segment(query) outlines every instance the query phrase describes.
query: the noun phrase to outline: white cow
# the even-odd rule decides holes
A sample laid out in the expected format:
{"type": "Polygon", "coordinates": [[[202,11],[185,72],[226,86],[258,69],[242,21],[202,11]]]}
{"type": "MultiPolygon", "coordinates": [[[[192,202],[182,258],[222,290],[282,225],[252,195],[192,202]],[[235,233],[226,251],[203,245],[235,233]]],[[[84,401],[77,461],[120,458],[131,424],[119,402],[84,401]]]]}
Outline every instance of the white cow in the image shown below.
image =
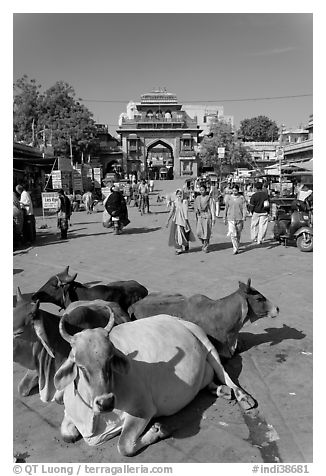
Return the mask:
{"type": "Polygon", "coordinates": [[[246,411],[255,405],[253,398],[234,384],[222,366],[217,352],[202,329],[195,324],[167,315],[160,315],[122,324],[112,329],[113,317],[105,329],[101,328],[84,330],[72,336],[67,333],[64,326],[65,316],[61,319],[60,330],[62,337],[70,342],[72,349],[67,360],[56,373],[54,381],[57,391],[64,391],[65,416],[61,426],[61,434],[66,441],[73,441],[81,434],[89,445],[101,444],[121,431],[118,443],[118,449],[121,454],[131,456],[135,454],[142,448],[168,436],[163,426],[157,423],[149,425],[153,418],[175,414],[193,400],[200,390],[209,385],[213,386],[219,396],[219,387],[213,384],[214,372],[220,382],[233,389],[236,399],[246,411]]]}

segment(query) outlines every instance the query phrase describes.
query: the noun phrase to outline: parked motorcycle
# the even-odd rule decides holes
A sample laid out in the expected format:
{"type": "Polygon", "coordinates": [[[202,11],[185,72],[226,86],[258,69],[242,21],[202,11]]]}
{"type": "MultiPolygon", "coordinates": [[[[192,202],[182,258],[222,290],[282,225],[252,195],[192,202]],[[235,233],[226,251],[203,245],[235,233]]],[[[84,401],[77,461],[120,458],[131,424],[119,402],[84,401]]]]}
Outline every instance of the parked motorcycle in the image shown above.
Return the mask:
{"type": "Polygon", "coordinates": [[[274,238],[277,239],[286,246],[289,242],[294,241],[299,249],[304,252],[309,252],[313,250],[313,232],[312,209],[308,203],[297,200],[294,200],[291,205],[292,211],[286,211],[279,207],[274,226],[274,238]]]}

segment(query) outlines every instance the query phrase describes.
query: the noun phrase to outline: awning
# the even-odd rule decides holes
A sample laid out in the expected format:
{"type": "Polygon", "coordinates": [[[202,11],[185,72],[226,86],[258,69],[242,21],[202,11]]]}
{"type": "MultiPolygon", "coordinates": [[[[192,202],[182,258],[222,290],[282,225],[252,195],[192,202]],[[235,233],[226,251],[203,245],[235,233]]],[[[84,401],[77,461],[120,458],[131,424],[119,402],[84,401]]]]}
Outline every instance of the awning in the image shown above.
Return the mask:
{"type": "Polygon", "coordinates": [[[137,137],[138,139],[137,134],[129,134],[128,138],[131,139],[137,139],[137,137]]]}
{"type": "Polygon", "coordinates": [[[182,139],[191,139],[192,137],[192,135],[190,134],[185,133],[183,134],[182,135],[182,139]]]}

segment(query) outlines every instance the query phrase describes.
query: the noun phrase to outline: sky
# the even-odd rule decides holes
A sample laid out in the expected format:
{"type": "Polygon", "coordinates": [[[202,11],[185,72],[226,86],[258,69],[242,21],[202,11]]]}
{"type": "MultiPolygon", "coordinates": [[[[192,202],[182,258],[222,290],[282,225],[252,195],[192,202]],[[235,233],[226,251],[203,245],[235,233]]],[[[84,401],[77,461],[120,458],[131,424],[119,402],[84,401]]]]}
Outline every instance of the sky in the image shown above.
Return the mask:
{"type": "Polygon", "coordinates": [[[176,94],[180,103],[224,106],[224,114],[233,116],[236,128],[243,119],[264,115],[288,128],[295,128],[306,125],[309,117],[313,112],[313,13],[223,13],[219,12],[195,13],[145,13],[13,13],[13,81],[26,74],[45,90],[60,80],[67,82],[74,88],[76,95],[93,114],[96,122],[107,124],[111,133],[115,133],[120,113],[125,112],[127,103],[131,100],[139,102],[142,94],[149,92],[156,87],[164,87],[169,92],[176,94]]]}

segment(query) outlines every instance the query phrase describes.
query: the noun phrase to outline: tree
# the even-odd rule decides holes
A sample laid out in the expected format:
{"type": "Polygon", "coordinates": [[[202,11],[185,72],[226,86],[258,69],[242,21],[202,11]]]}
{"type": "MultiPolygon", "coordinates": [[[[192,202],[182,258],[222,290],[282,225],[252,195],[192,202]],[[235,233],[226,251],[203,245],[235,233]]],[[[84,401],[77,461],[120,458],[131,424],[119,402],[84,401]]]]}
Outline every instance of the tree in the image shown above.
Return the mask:
{"type": "Polygon", "coordinates": [[[251,162],[251,156],[248,148],[243,145],[234,132],[231,125],[222,121],[217,121],[216,123],[212,124],[209,135],[202,140],[200,150],[200,156],[204,165],[213,167],[215,172],[220,175],[226,168],[230,170],[230,167],[240,166],[251,162]],[[219,158],[218,149],[223,146],[225,150],[224,158],[219,158]]]}
{"type": "Polygon", "coordinates": [[[250,119],[246,119],[240,122],[240,127],[238,131],[238,136],[245,142],[253,141],[260,142],[265,142],[274,141],[278,140],[278,127],[276,123],[265,116],[261,115],[250,119]]]}
{"type": "Polygon", "coordinates": [[[39,90],[41,86],[36,84],[36,79],[29,79],[26,74],[14,83],[13,117],[14,138],[18,141],[23,141],[27,143],[33,143],[35,136],[35,129],[39,113],[39,97],[40,95],[39,90]]]}
{"type": "Polygon", "coordinates": [[[75,90],[67,83],[60,80],[42,94],[38,93],[41,86],[37,86],[35,80],[29,80],[26,75],[14,84],[14,118],[14,131],[16,140],[21,140],[34,145],[46,145],[51,142],[55,155],[70,156],[70,145],[72,146],[74,158],[80,157],[83,152],[91,152],[95,146],[95,139],[96,132],[95,123],[92,117],[92,113],[75,98],[75,90]]]}
{"type": "Polygon", "coordinates": [[[96,132],[95,123],[89,110],[78,101],[75,100],[75,91],[69,84],[59,80],[55,85],[48,89],[41,98],[40,116],[38,126],[42,130],[46,128],[50,134],[53,147],[56,155],[70,155],[70,143],[72,147],[75,155],[80,157],[82,153],[88,151],[90,152],[94,144],[94,140],[96,132]]]}

